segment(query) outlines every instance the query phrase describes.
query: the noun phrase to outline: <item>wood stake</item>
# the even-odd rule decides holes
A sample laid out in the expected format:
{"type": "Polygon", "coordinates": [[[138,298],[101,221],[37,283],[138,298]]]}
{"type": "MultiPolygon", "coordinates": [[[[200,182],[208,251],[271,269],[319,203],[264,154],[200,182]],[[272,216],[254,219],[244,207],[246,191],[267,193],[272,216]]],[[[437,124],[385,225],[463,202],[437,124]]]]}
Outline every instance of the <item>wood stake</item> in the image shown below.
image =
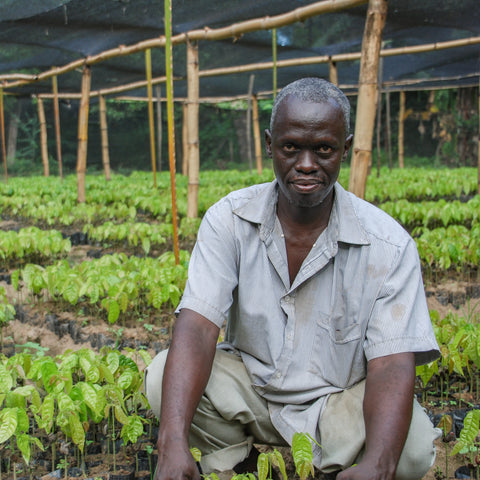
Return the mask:
{"type": "Polygon", "coordinates": [[[200,166],[199,141],[199,57],[198,46],[196,42],[187,42],[187,81],[188,87],[187,130],[188,146],[187,150],[188,154],[188,185],[187,208],[187,218],[198,218],[198,212],[199,171],[200,166]]]}
{"type": "Polygon", "coordinates": [[[257,172],[260,176],[263,170],[262,167],[262,148],[260,130],[259,122],[258,105],[258,101],[256,95],[252,95],[252,107],[254,139],[257,172]]]}
{"type": "Polygon", "coordinates": [[[182,174],[186,176],[188,175],[188,100],[182,103],[182,174]]]}
{"type": "Polygon", "coordinates": [[[57,75],[52,78],[53,102],[54,110],[54,114],[55,134],[56,142],[57,158],[59,170],[59,175],[63,182],[63,171],[62,154],[61,145],[60,122],[59,108],[58,95],[58,90],[57,75]]]}
{"type": "Polygon", "coordinates": [[[248,157],[248,162],[250,174],[252,171],[253,162],[252,153],[251,123],[252,115],[252,103],[251,101],[253,92],[254,78],[255,76],[252,74],[249,79],[249,84],[247,101],[246,124],[247,151],[248,157]]]}
{"type": "Polygon", "coordinates": [[[359,197],[364,199],[368,172],[371,161],[372,140],[374,128],[377,98],[378,66],[379,62],[382,33],[386,18],[387,6],[387,0],[370,0],[367,15],[362,45],[362,53],[360,69],[359,88],[355,127],[354,141],[349,183],[349,190],[359,197]]]}
{"type": "Polygon", "coordinates": [[[49,163],[48,158],[47,135],[47,129],[45,115],[43,100],[37,97],[38,115],[39,116],[40,132],[41,155],[44,171],[44,176],[47,177],[49,176],[49,163]]]}
{"type": "Polygon", "coordinates": [[[155,133],[153,109],[152,77],[151,49],[146,49],[145,54],[147,83],[148,105],[149,132],[150,134],[150,149],[151,161],[153,176],[153,184],[155,189],[157,188],[156,167],[155,133]]]}
{"type": "Polygon", "coordinates": [[[164,0],[165,43],[165,51],[166,73],[167,80],[166,84],[167,96],[167,112],[168,134],[169,160],[171,183],[172,213],[173,233],[173,238],[174,252],[176,264],[179,264],[179,252],[176,195],[176,182],[175,176],[176,172],[175,157],[175,141],[174,122],[173,99],[173,76],[171,27],[171,0],[164,0]]]}
{"type": "Polygon", "coordinates": [[[405,115],[406,97],[406,93],[403,91],[400,92],[399,109],[398,132],[398,156],[399,168],[404,168],[404,125],[405,115]]]}
{"type": "Polygon", "coordinates": [[[338,86],[338,74],[337,63],[334,61],[330,60],[329,63],[329,81],[335,85],[338,86]]]}
{"type": "Polygon", "coordinates": [[[109,156],[108,126],[107,122],[106,101],[103,95],[99,97],[100,123],[101,134],[102,156],[102,160],[106,181],[111,181],[111,174],[109,156]]]}
{"type": "Polygon", "coordinates": [[[386,92],[386,139],[387,147],[386,149],[388,153],[388,162],[389,168],[391,171],[393,167],[392,162],[392,156],[391,133],[391,122],[390,99],[390,92],[388,89],[386,92]]]}
{"type": "Polygon", "coordinates": [[[0,88],[0,131],[2,147],[2,155],[4,167],[5,183],[8,183],[8,170],[7,166],[6,143],[5,134],[4,111],[4,97],[3,88],[0,88]]]}
{"type": "Polygon", "coordinates": [[[156,98],[157,102],[156,106],[157,120],[157,171],[161,172],[162,168],[162,120],[161,97],[161,89],[160,85],[156,85],[156,98]]]}
{"type": "Polygon", "coordinates": [[[273,66],[272,70],[273,82],[273,99],[275,99],[277,92],[277,32],[276,28],[272,28],[272,54],[273,66]]]}
{"type": "Polygon", "coordinates": [[[77,203],[85,203],[86,199],[86,189],[85,180],[87,164],[88,127],[89,103],[91,80],[91,68],[86,64],[83,69],[81,91],[82,95],[79,110],[78,133],[77,164],[76,170],[77,172],[77,203]]]}

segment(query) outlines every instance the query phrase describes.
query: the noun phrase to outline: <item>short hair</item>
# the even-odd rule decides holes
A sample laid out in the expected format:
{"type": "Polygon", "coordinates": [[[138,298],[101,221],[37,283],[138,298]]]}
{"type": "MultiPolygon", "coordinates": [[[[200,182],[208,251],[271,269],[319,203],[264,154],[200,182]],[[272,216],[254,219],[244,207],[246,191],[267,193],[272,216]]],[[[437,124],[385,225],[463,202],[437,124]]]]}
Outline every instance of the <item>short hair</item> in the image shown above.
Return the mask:
{"type": "Polygon", "coordinates": [[[345,132],[346,136],[350,130],[350,105],[349,101],[345,95],[340,89],[330,82],[320,78],[314,77],[308,77],[294,81],[283,88],[276,97],[273,104],[270,123],[270,131],[273,131],[273,127],[277,112],[279,106],[287,96],[291,95],[296,97],[305,102],[314,103],[321,103],[333,100],[338,104],[343,114],[344,120],[345,132]]]}

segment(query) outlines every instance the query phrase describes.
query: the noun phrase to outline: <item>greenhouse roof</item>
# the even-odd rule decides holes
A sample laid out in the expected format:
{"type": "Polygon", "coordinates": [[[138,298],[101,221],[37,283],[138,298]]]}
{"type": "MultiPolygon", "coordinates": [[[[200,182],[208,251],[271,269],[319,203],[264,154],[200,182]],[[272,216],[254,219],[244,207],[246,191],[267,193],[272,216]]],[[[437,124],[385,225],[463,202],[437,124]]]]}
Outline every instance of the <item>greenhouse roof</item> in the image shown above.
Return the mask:
{"type": "MultiPolygon", "coordinates": [[[[98,61],[92,64],[92,90],[106,89],[145,80],[145,53],[140,50],[128,55],[118,54],[100,61],[102,53],[122,46],[126,48],[151,39],[160,39],[163,34],[164,2],[158,0],[4,0],[0,6],[0,74],[5,92],[26,95],[52,92],[51,78],[33,82],[18,83],[19,75],[32,75],[95,57],[98,61]]],[[[386,88],[397,89],[478,85],[480,72],[480,10],[477,0],[390,0],[383,37],[383,48],[386,55],[404,47],[435,44],[439,46],[458,45],[452,48],[384,56],[382,77],[386,88]]],[[[279,63],[291,59],[335,56],[360,52],[367,8],[366,2],[358,1],[355,6],[339,10],[347,2],[337,1],[336,11],[305,18],[277,29],[276,44],[279,63]]],[[[307,0],[172,0],[172,24],[173,36],[201,30],[209,31],[257,18],[270,18],[319,3],[307,0]]],[[[229,36],[220,40],[202,40],[198,42],[200,72],[221,68],[272,61],[272,32],[270,28],[262,28],[239,35],[229,36]]],[[[226,97],[248,93],[250,76],[254,74],[253,92],[272,92],[272,72],[270,68],[261,68],[227,75],[203,75],[200,80],[200,97],[226,97]]],[[[278,68],[278,87],[302,76],[318,76],[329,78],[328,62],[278,68]]],[[[176,78],[174,89],[177,97],[186,96],[186,45],[179,42],[173,46],[173,71],[176,78]]],[[[339,85],[348,90],[356,90],[359,73],[359,61],[357,57],[348,61],[337,61],[339,85]]],[[[80,63],[57,77],[59,93],[79,93],[81,85],[82,68],[80,63]]],[[[165,76],[164,48],[152,48],[153,77],[165,76]]],[[[145,95],[145,87],[130,90],[129,95],[145,95]]]]}

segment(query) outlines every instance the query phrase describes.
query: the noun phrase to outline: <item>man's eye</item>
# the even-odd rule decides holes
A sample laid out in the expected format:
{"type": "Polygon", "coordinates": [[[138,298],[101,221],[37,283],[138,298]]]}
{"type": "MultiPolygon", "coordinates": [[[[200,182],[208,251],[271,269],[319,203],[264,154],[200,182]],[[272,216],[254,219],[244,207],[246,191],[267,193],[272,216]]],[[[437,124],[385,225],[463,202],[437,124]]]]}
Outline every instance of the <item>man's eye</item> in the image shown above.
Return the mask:
{"type": "Polygon", "coordinates": [[[316,148],[317,153],[324,154],[329,154],[333,152],[333,148],[327,145],[322,145],[316,148]]]}
{"type": "Polygon", "coordinates": [[[287,144],[283,145],[283,150],[287,152],[294,152],[296,149],[295,145],[291,144],[287,144]]]}

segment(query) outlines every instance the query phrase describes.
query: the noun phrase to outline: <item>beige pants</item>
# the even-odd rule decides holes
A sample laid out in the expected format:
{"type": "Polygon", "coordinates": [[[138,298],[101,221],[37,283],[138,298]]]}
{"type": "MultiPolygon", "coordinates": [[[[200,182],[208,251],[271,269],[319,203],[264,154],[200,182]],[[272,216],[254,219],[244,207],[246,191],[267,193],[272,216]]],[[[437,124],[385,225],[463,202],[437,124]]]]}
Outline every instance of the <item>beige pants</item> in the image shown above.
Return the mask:
{"type": "MultiPolygon", "coordinates": [[[[272,425],[269,415],[267,402],[254,391],[243,363],[238,356],[219,350],[216,354],[209,382],[193,419],[189,442],[202,452],[201,467],[206,474],[214,470],[228,470],[247,457],[253,443],[286,446],[285,441],[272,425]]],[[[365,437],[363,410],[364,381],[350,389],[330,396],[320,422],[322,457],[319,470],[326,473],[344,469],[359,461],[363,452],[365,437]]],[[[414,401],[412,421],[406,443],[397,470],[397,479],[421,479],[433,464],[435,457],[434,441],[440,434],[439,429],[434,429],[428,417],[418,402],[414,401]]],[[[159,417],[161,400],[161,384],[167,351],[156,356],[146,372],[146,394],[153,412],[159,417]]]]}

